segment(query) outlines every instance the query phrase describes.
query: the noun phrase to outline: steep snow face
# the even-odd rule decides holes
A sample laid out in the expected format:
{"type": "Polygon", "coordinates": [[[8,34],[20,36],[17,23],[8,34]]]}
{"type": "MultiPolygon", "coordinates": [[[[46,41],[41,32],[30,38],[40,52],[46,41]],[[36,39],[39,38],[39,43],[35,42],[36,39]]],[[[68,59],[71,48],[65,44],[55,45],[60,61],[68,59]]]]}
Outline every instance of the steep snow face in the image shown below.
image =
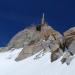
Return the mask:
{"type": "Polygon", "coordinates": [[[61,61],[61,58],[56,61],[52,63],[50,61],[50,53],[48,52],[46,52],[44,56],[43,56],[39,59],[35,60],[33,59],[36,55],[35,53],[35,55],[28,58],[24,60],[17,62],[14,60],[22,49],[21,47],[20,49],[16,49],[12,51],[9,51],[4,53],[0,53],[0,75],[75,75],[75,60],[74,58],[69,66],[68,66],[65,64],[61,64],[60,59],[61,61]]]}
{"type": "Polygon", "coordinates": [[[19,54],[22,50],[24,48],[14,49],[15,48],[12,49],[7,52],[0,53],[0,60],[9,60],[10,59],[15,60],[15,59],[19,54]]]}

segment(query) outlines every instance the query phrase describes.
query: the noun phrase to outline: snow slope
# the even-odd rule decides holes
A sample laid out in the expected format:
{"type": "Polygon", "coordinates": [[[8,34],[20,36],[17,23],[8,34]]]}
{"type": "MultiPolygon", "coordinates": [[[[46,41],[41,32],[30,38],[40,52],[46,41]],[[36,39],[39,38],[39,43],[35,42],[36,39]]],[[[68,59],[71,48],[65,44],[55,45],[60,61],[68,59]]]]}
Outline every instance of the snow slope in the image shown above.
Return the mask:
{"type": "Polygon", "coordinates": [[[32,59],[36,56],[35,55],[28,58],[24,60],[17,62],[13,60],[18,56],[18,55],[22,49],[21,47],[20,49],[16,49],[12,51],[9,51],[4,53],[0,53],[0,75],[75,75],[75,60],[74,58],[69,66],[68,66],[65,64],[61,64],[60,60],[61,58],[56,61],[52,63],[50,61],[50,53],[48,52],[42,57],[39,59],[36,60],[32,59]]]}

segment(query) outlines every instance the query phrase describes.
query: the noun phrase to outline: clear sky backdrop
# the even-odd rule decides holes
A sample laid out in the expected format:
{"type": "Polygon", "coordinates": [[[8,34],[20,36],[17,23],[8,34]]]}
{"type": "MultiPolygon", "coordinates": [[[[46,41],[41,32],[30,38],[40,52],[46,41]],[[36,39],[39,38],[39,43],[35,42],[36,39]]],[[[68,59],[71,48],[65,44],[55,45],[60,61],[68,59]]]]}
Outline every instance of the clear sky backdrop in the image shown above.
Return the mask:
{"type": "Polygon", "coordinates": [[[61,33],[73,26],[75,26],[75,0],[0,0],[0,46],[5,46],[12,37],[19,31],[32,24],[32,23],[37,24],[35,23],[40,23],[40,20],[43,12],[45,13],[45,17],[47,22],[57,30],[61,32],[61,33]]]}

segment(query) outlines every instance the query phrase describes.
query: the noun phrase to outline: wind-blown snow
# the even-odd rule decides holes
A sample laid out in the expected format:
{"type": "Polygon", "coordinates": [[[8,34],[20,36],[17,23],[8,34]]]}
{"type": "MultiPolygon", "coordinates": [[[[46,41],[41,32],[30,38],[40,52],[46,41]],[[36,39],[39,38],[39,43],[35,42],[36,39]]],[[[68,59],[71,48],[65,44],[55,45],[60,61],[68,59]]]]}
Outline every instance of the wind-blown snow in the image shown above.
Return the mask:
{"type": "Polygon", "coordinates": [[[32,59],[36,56],[35,55],[28,58],[24,60],[17,62],[14,60],[18,55],[22,49],[21,47],[20,49],[16,49],[13,51],[9,51],[4,53],[0,53],[0,75],[75,75],[75,60],[74,58],[69,66],[68,66],[65,64],[61,64],[60,60],[61,58],[56,61],[52,63],[50,61],[50,53],[48,52],[42,57],[39,59],[36,60],[32,59]]]}

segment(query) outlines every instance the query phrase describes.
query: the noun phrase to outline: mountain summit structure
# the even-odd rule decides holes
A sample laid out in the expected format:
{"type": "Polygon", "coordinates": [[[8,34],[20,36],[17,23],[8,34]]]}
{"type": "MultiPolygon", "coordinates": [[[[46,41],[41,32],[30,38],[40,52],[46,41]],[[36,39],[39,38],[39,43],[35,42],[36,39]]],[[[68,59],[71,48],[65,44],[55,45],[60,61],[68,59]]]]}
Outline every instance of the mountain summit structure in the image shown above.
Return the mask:
{"type": "Polygon", "coordinates": [[[0,51],[8,51],[8,50],[12,51],[16,49],[22,48],[22,50],[18,55],[15,60],[18,61],[22,60],[31,56],[41,51],[42,49],[42,52],[38,55],[35,57],[38,58],[40,57],[38,56],[42,53],[44,56],[44,53],[48,51],[51,52],[51,62],[55,61],[56,60],[62,56],[63,57],[61,61],[63,63],[69,60],[66,59],[68,59],[75,54],[74,46],[75,44],[74,45],[75,37],[74,39],[75,35],[75,28],[73,28],[69,30],[64,33],[64,36],[59,32],[52,28],[45,20],[44,12],[43,15],[41,19],[41,23],[39,24],[33,25],[35,26],[30,26],[19,32],[13,37],[7,45],[6,47],[0,49],[0,51]]]}

